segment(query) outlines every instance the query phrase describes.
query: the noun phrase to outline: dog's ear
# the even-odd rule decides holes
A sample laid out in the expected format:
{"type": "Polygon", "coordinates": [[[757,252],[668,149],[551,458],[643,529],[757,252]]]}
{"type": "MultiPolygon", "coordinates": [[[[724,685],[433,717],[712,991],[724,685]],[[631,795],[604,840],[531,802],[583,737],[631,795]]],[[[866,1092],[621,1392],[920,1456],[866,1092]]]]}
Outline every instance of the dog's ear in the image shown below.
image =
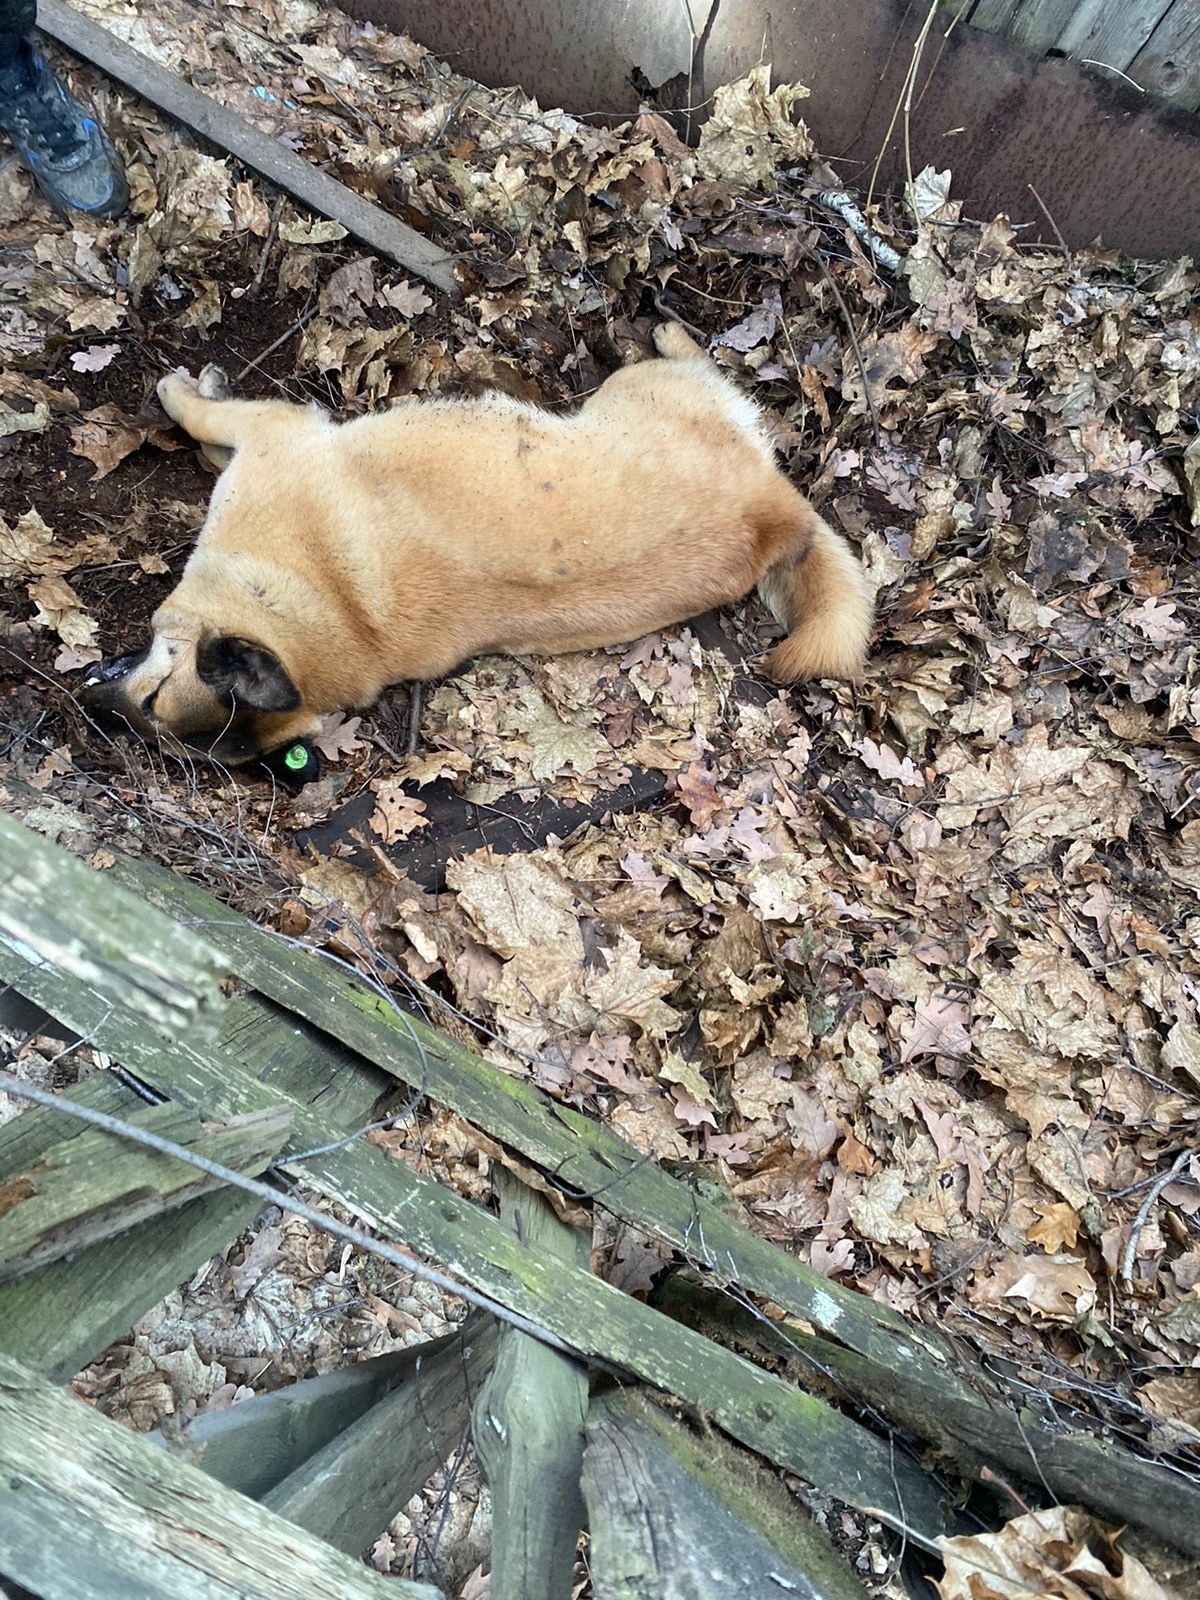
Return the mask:
{"type": "Polygon", "coordinates": [[[238,705],[265,712],[285,712],[297,709],[301,703],[301,696],[279,659],[264,647],[234,636],[216,636],[203,641],[197,650],[197,670],[201,681],[222,697],[231,695],[238,705]]]}

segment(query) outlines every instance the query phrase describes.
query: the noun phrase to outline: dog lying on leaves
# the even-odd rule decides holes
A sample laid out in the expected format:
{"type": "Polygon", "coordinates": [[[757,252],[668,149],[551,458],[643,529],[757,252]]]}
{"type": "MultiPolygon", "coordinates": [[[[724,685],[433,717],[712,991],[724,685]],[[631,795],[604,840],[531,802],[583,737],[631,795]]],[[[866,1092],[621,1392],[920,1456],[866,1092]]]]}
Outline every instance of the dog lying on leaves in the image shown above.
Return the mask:
{"type": "Polygon", "coordinates": [[[854,555],[780,472],[756,409],[679,326],[665,323],[654,331],[660,358],[618,370],[574,414],[556,415],[498,394],[475,400],[413,400],[339,426],[318,408],[232,398],[220,369],[168,375],[157,386],[163,407],[222,468],[203,529],[178,586],[154,616],[152,642],[141,655],[108,665],[90,695],[95,708],[117,714],[140,731],[173,737],[238,765],[312,735],[330,711],[369,705],[393,682],[438,679],[480,652],[555,653],[623,643],[742,597],[754,586],[789,634],[759,664],[780,685],[808,678],[854,678],[863,669],[873,616],[868,588],[854,555]]]}

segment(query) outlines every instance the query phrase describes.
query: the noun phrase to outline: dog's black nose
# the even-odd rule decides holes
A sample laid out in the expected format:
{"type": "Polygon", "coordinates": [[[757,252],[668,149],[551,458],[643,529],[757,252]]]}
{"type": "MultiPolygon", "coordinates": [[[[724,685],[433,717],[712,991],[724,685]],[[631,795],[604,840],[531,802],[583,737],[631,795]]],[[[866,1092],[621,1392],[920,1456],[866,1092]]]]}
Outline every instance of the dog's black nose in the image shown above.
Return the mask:
{"type": "Polygon", "coordinates": [[[93,688],[103,684],[109,684],[123,677],[146,658],[147,651],[143,651],[105,660],[95,665],[84,681],[84,687],[93,688]]]}

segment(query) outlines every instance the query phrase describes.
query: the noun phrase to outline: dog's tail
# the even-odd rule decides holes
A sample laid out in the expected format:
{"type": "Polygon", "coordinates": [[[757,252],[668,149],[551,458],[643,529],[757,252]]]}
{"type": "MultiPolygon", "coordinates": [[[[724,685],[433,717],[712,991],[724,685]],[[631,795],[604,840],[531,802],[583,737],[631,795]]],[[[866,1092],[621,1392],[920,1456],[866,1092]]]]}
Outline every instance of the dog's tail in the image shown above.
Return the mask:
{"type": "Polygon", "coordinates": [[[814,678],[858,678],[865,667],[873,620],[873,598],[861,567],[848,546],[807,503],[803,501],[794,542],[759,581],[758,592],[778,621],[790,630],[788,636],[760,662],[760,670],[779,684],[814,678]]]}

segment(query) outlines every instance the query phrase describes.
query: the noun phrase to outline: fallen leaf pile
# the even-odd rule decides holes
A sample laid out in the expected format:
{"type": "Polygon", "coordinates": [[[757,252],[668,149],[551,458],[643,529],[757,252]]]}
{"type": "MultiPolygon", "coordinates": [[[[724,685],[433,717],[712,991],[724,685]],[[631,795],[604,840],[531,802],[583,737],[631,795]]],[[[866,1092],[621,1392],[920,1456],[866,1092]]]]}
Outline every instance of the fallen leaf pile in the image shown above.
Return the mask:
{"type": "MultiPolygon", "coordinates": [[[[508,1069],[602,1118],[657,1160],[708,1163],[757,1229],[828,1273],[1018,1361],[1026,1381],[1182,1470],[1200,1473],[1200,1152],[1155,1193],[1154,1178],[1200,1142],[1200,680],[1195,643],[1200,512],[1200,275],[1189,260],[1160,264],[1030,243],[1024,220],[962,221],[946,174],[922,173],[913,209],[871,218],[904,260],[893,277],[818,196],[831,178],[766,68],[720,93],[696,150],[652,107],[621,128],[599,127],[459,77],[414,43],[296,0],[211,9],[90,2],[107,26],[456,252],[465,298],[453,308],[110,88],[101,106],[131,165],[134,216],[120,224],[51,217],[11,165],[0,170],[7,210],[0,331],[0,615],[29,670],[11,673],[0,752],[14,778],[42,774],[37,822],[75,849],[149,849],[264,919],[384,972],[402,1000],[411,979],[444,1025],[508,1069]],[[117,642],[177,575],[210,485],[151,406],[152,381],[167,365],[251,362],[279,334],[290,338],[241,385],[357,411],[402,395],[502,390],[557,407],[591,390],[621,359],[647,352],[658,300],[694,326],[762,409],[787,469],[859,550],[879,594],[879,635],[866,680],[748,697],[742,667],[683,627],[617,650],[544,660],[481,659],[426,694],[420,750],[404,758],[383,712],[333,720],[321,743],[333,774],[294,802],[165,765],[155,752],[102,750],[48,684],[117,642]],[[404,877],[405,852],[427,831],[435,779],[486,808],[543,794],[594,805],[598,821],[576,834],[449,860],[438,894],[404,877]],[[374,879],[293,849],[294,831],[369,790],[369,840],[392,868],[374,879]],[[664,774],[666,797],[640,812],[603,814],[636,769],[664,774]],[[74,763],[47,773],[47,753],[66,746],[74,763]]],[[[767,615],[751,600],[724,618],[750,660],[773,636],[767,615]]],[[[1113,1566],[1035,1592],[1121,1596],[1113,1566]]]]}

